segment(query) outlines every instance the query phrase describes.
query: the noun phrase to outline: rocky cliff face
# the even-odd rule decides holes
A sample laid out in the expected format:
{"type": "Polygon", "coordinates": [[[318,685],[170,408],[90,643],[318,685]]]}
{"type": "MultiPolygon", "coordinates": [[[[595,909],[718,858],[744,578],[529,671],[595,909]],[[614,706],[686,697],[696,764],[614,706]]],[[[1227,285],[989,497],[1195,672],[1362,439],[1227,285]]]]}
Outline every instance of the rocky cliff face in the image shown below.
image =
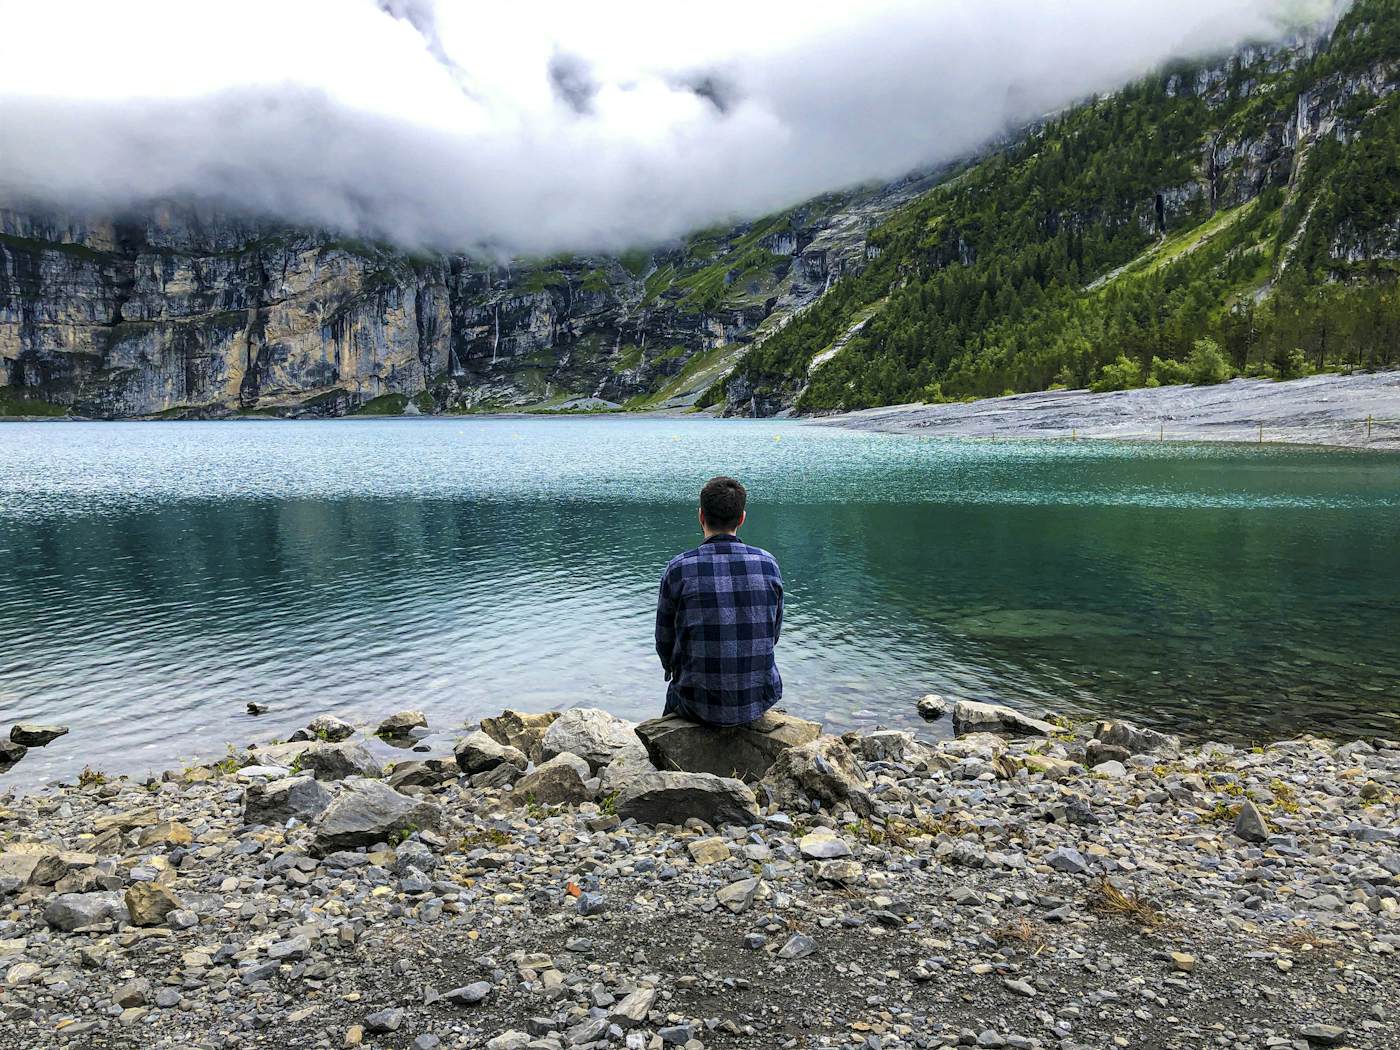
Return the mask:
{"type": "Polygon", "coordinates": [[[412,255],[315,231],[252,221],[191,204],[158,203],[132,217],[54,216],[14,206],[0,208],[0,414],[58,407],[100,418],[264,412],[288,415],[341,415],[356,411],[431,412],[518,408],[647,407],[694,402],[752,338],[818,297],[834,278],[864,265],[866,230],[930,183],[928,179],[824,198],[757,223],[699,234],[680,245],[618,257],[572,257],[501,266],[462,256],[412,255]]]}

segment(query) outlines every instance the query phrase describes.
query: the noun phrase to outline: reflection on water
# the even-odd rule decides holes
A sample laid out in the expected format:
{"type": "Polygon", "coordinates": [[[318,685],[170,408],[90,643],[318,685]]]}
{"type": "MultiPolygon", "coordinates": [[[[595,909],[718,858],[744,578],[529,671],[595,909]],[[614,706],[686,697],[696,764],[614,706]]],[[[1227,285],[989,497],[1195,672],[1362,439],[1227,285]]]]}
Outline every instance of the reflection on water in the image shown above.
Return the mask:
{"type": "Polygon", "coordinates": [[[308,714],[333,707],[374,715],[420,706],[442,727],[500,710],[594,703],[636,718],[657,710],[663,690],[650,639],[655,582],[668,556],[694,542],[693,493],[712,472],[737,472],[753,492],[747,539],[772,549],[784,566],[790,605],[780,656],[789,708],[834,725],[913,724],[913,699],[926,690],[1088,712],[1113,712],[1197,734],[1251,740],[1306,730],[1400,735],[1400,458],[1334,452],[1092,444],[933,442],[782,424],[577,419],[183,424],[44,424],[0,426],[0,724],[27,717],[71,724],[75,732],[20,763],[7,780],[82,768],[137,769],[304,723],[308,714]],[[242,711],[255,698],[274,710],[254,724],[242,711]]]}

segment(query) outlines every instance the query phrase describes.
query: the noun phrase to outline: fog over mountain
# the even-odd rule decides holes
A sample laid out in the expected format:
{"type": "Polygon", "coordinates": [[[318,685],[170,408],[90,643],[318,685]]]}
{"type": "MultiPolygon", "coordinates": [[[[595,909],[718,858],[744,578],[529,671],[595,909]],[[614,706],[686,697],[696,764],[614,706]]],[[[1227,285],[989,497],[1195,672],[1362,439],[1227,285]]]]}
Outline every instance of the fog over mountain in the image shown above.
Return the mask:
{"type": "Polygon", "coordinates": [[[417,246],[482,249],[502,254],[607,249],[660,240],[723,219],[769,211],[826,190],[955,159],[1009,128],[1094,92],[1109,90],[1156,64],[1274,36],[1332,6],[1287,0],[871,0],[858,4],[779,0],[691,5],[621,0],[590,4],[522,0],[509,5],[423,0],[253,0],[88,2],[0,0],[0,200],[112,211],[156,197],[193,195],[217,204],[417,246]]]}

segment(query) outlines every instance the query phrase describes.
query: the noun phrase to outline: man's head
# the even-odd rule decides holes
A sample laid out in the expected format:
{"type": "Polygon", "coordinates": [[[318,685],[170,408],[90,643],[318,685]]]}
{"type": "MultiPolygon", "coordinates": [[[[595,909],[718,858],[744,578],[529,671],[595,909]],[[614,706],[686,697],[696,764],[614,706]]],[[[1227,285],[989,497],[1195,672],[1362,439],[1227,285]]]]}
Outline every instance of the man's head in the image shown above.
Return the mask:
{"type": "Polygon", "coordinates": [[[717,476],[707,482],[700,492],[700,524],[707,535],[734,533],[745,520],[746,490],[737,480],[726,476],[717,476]]]}

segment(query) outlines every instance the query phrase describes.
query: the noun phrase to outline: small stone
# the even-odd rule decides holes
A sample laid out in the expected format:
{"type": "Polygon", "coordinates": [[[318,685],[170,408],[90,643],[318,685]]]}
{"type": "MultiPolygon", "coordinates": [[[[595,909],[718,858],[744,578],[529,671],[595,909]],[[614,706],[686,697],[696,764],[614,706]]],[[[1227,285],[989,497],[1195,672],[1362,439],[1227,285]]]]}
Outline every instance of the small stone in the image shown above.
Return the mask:
{"type": "Polygon", "coordinates": [[[918,700],[916,707],[917,713],[927,721],[934,721],[944,716],[948,710],[948,702],[942,697],[935,694],[928,694],[918,700]]]}
{"type": "Polygon", "coordinates": [[[365,1017],[364,1026],[366,1031],[374,1033],[387,1033],[397,1031],[403,1022],[404,1010],[400,1008],[389,1008],[369,1014],[365,1017]]]}
{"type": "Polygon", "coordinates": [[[1173,967],[1177,970],[1182,972],[1189,973],[1193,971],[1196,963],[1195,956],[1187,953],[1179,952],[1172,952],[1170,956],[1173,967]]]}
{"type": "Polygon", "coordinates": [[[139,978],[127,982],[117,987],[112,994],[112,1001],[122,1008],[130,1008],[145,1005],[148,1000],[150,989],[150,981],[144,978],[139,978]]]}
{"type": "Polygon", "coordinates": [[[383,720],[376,730],[376,735],[386,738],[401,738],[411,735],[413,730],[426,727],[428,723],[425,714],[418,710],[404,710],[396,713],[383,720]]]}
{"type": "Polygon", "coordinates": [[[585,916],[600,914],[607,910],[607,903],[602,893],[594,892],[584,892],[578,897],[576,906],[578,914],[585,916]]]}
{"type": "Polygon", "coordinates": [[[450,990],[444,994],[443,998],[457,1005],[474,1005],[483,1001],[491,994],[493,987],[491,983],[483,980],[450,990]]]}
{"type": "Polygon", "coordinates": [[[655,988],[639,988],[630,993],[610,1009],[607,1020],[624,1028],[635,1027],[645,1022],[658,994],[655,988]]]}
{"type": "Polygon", "coordinates": [[[301,731],[293,735],[294,739],[316,739],[334,743],[347,739],[355,734],[355,726],[335,716],[323,714],[316,717],[301,731]]]}
{"type": "Polygon", "coordinates": [[[806,835],[799,841],[799,848],[804,856],[813,859],[835,859],[851,855],[852,851],[849,845],[832,830],[824,827],[819,827],[806,835]]]}
{"type": "Polygon", "coordinates": [[[1045,856],[1044,860],[1046,864],[1055,870],[1071,874],[1087,874],[1089,870],[1088,864],[1080,852],[1070,847],[1059,847],[1045,856]]]}
{"type": "Polygon", "coordinates": [[[1038,994],[1036,989],[1028,981],[1017,979],[1007,979],[1003,981],[1003,986],[1015,994],[1027,998],[1033,998],[1038,994]]]}
{"type": "Polygon", "coordinates": [[[1267,821],[1252,801],[1245,800],[1236,819],[1235,828],[1235,834],[1244,841],[1256,843],[1267,841],[1270,831],[1267,821]]]}
{"type": "Polygon", "coordinates": [[[778,958],[790,960],[804,958],[812,954],[816,948],[816,942],[809,936],[798,933],[791,936],[779,950],[777,954],[778,958]]]}
{"type": "Polygon", "coordinates": [[[720,905],[724,907],[733,914],[740,914],[750,907],[758,890],[759,880],[756,876],[732,883],[720,889],[716,894],[716,899],[720,905]]]}
{"type": "Polygon", "coordinates": [[[165,1009],[170,1009],[176,1007],[180,1003],[181,995],[178,989],[168,987],[159,989],[155,994],[153,1002],[158,1008],[165,1009]]]}
{"type": "Polygon", "coordinates": [[[1321,1023],[1311,1023],[1300,1028],[1298,1034],[1310,1044],[1321,1046],[1335,1046],[1340,1044],[1346,1036],[1346,1029],[1339,1026],[1321,1023]]]}
{"type": "Polygon", "coordinates": [[[731,858],[731,851],[727,843],[723,838],[715,837],[710,837],[691,841],[688,846],[688,852],[697,865],[707,865],[721,862],[731,858]]]}

